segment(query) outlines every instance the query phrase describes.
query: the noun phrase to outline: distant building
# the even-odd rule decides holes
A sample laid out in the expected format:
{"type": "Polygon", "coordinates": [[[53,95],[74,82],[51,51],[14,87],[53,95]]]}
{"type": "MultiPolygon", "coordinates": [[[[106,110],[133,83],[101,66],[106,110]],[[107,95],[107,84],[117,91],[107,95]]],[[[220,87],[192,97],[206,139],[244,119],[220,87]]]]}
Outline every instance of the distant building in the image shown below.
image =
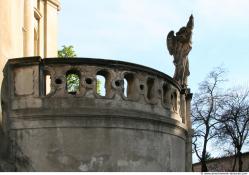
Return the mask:
{"type": "MultiPolygon", "coordinates": [[[[208,171],[213,172],[228,172],[232,171],[233,166],[234,162],[234,155],[232,156],[223,157],[219,158],[215,158],[207,161],[207,163],[208,171]]],[[[245,152],[247,153],[243,153],[242,157],[243,163],[243,171],[245,172],[249,172],[249,152],[245,152]]],[[[193,164],[193,171],[196,172],[200,172],[201,170],[201,164],[200,162],[198,163],[193,164]]],[[[236,161],[237,163],[235,169],[235,171],[238,171],[238,160],[236,161]]]]}

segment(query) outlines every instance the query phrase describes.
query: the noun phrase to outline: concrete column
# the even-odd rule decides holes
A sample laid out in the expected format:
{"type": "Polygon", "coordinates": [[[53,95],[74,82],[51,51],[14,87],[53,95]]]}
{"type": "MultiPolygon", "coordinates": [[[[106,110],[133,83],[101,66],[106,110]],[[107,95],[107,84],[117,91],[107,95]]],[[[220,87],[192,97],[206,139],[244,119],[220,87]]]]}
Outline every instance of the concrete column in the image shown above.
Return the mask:
{"type": "Polygon", "coordinates": [[[186,124],[189,129],[192,129],[191,114],[191,105],[192,95],[193,95],[190,91],[190,89],[187,89],[186,96],[186,124]]]}
{"type": "Polygon", "coordinates": [[[24,0],[24,24],[23,28],[24,34],[24,56],[33,56],[34,54],[34,4],[33,0],[24,0]]]}
{"type": "Polygon", "coordinates": [[[186,143],[186,168],[185,166],[186,171],[190,172],[191,170],[192,172],[192,134],[193,134],[191,118],[191,108],[192,92],[191,94],[190,89],[187,89],[186,92],[186,123],[185,123],[188,129],[188,133],[186,143]]]}
{"type": "MultiPolygon", "coordinates": [[[[22,57],[23,55],[23,30],[22,32],[23,24],[23,17],[24,9],[23,11],[24,0],[0,0],[0,27],[1,25],[0,34],[0,86],[2,83],[3,75],[2,71],[6,63],[9,58],[22,57]]],[[[0,106],[0,124],[1,122],[1,114],[2,116],[1,107],[1,103],[0,106]]]]}
{"type": "Polygon", "coordinates": [[[180,109],[182,122],[185,124],[186,122],[186,93],[184,88],[181,92],[180,97],[180,101],[181,105],[180,106],[181,108],[180,109]]]}
{"type": "Polygon", "coordinates": [[[58,12],[60,9],[60,4],[58,0],[45,0],[44,7],[44,48],[44,57],[57,57],[57,52],[58,48],[57,43],[58,25],[58,12]]]}

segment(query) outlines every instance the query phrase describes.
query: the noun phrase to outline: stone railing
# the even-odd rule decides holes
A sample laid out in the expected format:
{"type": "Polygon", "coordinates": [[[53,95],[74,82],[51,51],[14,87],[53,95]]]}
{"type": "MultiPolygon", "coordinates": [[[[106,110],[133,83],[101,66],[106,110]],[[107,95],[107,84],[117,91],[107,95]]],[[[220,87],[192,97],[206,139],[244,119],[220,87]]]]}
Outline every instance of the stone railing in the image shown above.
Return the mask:
{"type": "MultiPolygon", "coordinates": [[[[138,110],[152,112],[166,117],[170,116],[184,123],[185,123],[186,108],[183,106],[186,102],[185,98],[180,97],[187,94],[172,78],[163,73],[150,68],[135,64],[118,61],[97,59],[79,58],[66,59],[56,58],[42,59],[38,57],[34,57],[32,58],[14,59],[9,61],[9,66],[12,70],[12,74],[10,82],[12,82],[11,93],[12,98],[20,99],[20,97],[40,97],[44,99],[58,97],[85,98],[105,101],[109,104],[113,99],[115,105],[119,108],[126,108],[130,110],[138,110]],[[74,75],[74,78],[78,79],[74,85],[75,86],[73,90],[69,90],[69,83],[67,79],[70,75],[74,75]],[[104,88],[97,90],[98,83],[97,76],[101,76],[106,80],[101,82],[104,88]],[[102,90],[102,94],[97,92],[102,90]]],[[[112,106],[114,110],[117,107],[112,106]]],[[[104,108],[106,104],[102,104],[104,108]]]]}
{"type": "Polygon", "coordinates": [[[189,89],[183,89],[169,76],[156,70],[140,65],[119,61],[83,58],[56,58],[42,59],[38,57],[11,59],[7,62],[4,71],[4,78],[2,86],[2,92],[3,129],[10,141],[11,152],[9,156],[15,167],[18,171],[100,171],[132,171],[191,171],[191,132],[190,109],[191,94],[189,89]],[[91,164],[96,160],[96,167],[91,164]],[[100,162],[99,157],[105,161],[100,162]],[[66,159],[68,162],[61,161],[66,159]]]}
{"type": "MultiPolygon", "coordinates": [[[[101,108],[124,109],[154,113],[163,116],[173,118],[183,123],[186,123],[186,98],[189,92],[179,86],[172,78],[161,72],[147,67],[135,64],[119,61],[97,59],[81,58],[65,58],[67,59],[57,58],[42,59],[39,57],[32,57],[34,58],[13,59],[9,61],[6,68],[11,68],[12,75],[9,78],[11,93],[12,98],[19,100],[31,97],[39,97],[44,100],[62,97],[66,98],[89,99],[95,99],[101,102],[101,108]],[[76,80],[73,88],[70,89],[70,84],[68,78],[73,75],[76,80]],[[100,89],[97,79],[98,76],[102,76],[102,85],[104,88],[100,89]]],[[[31,108],[35,107],[36,103],[32,103],[25,107],[26,103],[18,103],[17,108],[31,108]]],[[[71,104],[66,105],[71,107],[71,104]]]]}

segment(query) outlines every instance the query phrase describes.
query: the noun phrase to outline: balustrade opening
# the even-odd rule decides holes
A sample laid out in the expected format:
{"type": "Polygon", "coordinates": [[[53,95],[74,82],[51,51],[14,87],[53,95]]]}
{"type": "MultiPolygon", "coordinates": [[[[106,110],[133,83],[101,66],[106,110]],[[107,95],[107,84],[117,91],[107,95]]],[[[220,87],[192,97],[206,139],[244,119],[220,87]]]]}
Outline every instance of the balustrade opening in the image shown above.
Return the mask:
{"type": "Polygon", "coordinates": [[[80,75],[78,71],[76,70],[71,70],[67,72],[66,77],[66,89],[69,94],[75,95],[79,92],[80,88],[80,75]]]}
{"type": "Polygon", "coordinates": [[[148,100],[152,100],[154,98],[155,94],[154,90],[155,92],[154,86],[155,80],[152,78],[148,78],[147,81],[147,96],[148,100]]]}
{"type": "Polygon", "coordinates": [[[100,75],[97,75],[96,90],[97,94],[103,96],[105,96],[106,95],[105,82],[106,81],[104,76],[100,75]]]}
{"type": "Polygon", "coordinates": [[[107,71],[103,70],[102,70],[98,72],[97,71],[96,80],[97,78],[96,87],[96,91],[98,95],[102,96],[106,96],[110,88],[109,86],[108,88],[108,80],[109,76],[107,71]]]}
{"type": "Polygon", "coordinates": [[[124,75],[124,96],[128,98],[132,98],[134,96],[135,90],[135,86],[134,75],[130,73],[128,73],[124,75]]]}
{"type": "Polygon", "coordinates": [[[171,95],[171,105],[174,111],[177,111],[177,93],[175,92],[174,91],[171,95]]]}
{"type": "Polygon", "coordinates": [[[165,105],[169,105],[170,104],[169,101],[169,87],[165,82],[163,85],[163,102],[165,105]]]}
{"type": "Polygon", "coordinates": [[[45,95],[48,95],[51,91],[51,75],[46,72],[45,75],[45,80],[44,84],[45,86],[44,85],[45,95]]]}

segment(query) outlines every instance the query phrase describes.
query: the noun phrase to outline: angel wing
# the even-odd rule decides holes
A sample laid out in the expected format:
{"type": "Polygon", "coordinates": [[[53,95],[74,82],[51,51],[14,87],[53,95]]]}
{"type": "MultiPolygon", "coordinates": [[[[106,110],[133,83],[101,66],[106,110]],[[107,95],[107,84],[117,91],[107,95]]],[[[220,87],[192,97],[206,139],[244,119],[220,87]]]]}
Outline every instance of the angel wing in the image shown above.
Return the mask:
{"type": "Polygon", "coordinates": [[[174,31],[170,31],[167,36],[167,47],[170,54],[171,55],[173,55],[175,52],[175,46],[176,42],[174,34],[174,31]]]}

